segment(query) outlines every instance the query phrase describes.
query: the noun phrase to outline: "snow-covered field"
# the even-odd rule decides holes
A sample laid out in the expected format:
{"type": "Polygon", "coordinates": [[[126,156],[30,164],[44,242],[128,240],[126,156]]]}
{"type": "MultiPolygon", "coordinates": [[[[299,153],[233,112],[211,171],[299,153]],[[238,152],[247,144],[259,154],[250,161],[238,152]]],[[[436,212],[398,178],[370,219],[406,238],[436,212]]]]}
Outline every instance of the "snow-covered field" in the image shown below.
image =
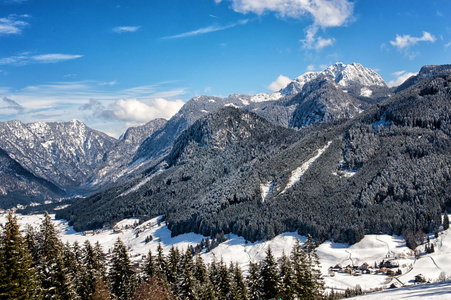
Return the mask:
{"type": "MultiPolygon", "coordinates": [[[[451,230],[445,231],[441,230],[438,237],[429,236],[435,248],[435,252],[431,254],[422,254],[416,258],[412,250],[408,249],[402,237],[383,235],[368,235],[359,242],[353,245],[343,244],[327,241],[316,248],[321,261],[321,267],[327,289],[344,290],[359,285],[365,291],[377,288],[387,288],[393,284],[400,287],[413,285],[415,275],[422,274],[429,282],[436,282],[441,275],[451,279],[451,230]],[[357,276],[339,272],[329,273],[329,267],[339,264],[344,267],[348,266],[360,266],[365,263],[372,266],[388,259],[392,259],[398,262],[402,275],[392,277],[382,274],[365,274],[357,276]]],[[[136,226],[138,219],[127,219],[116,224],[115,230],[111,229],[84,233],[76,232],[63,220],[53,220],[63,242],[67,241],[71,243],[77,241],[81,244],[88,239],[92,244],[99,241],[105,252],[111,251],[118,237],[127,245],[133,260],[138,260],[150,250],[155,254],[159,241],[162,245],[164,250],[167,254],[173,244],[183,251],[190,245],[195,246],[205,237],[192,233],[171,237],[171,232],[163,222],[159,224],[158,217],[136,226]],[[145,240],[150,234],[154,239],[146,244],[145,240]]],[[[269,241],[251,243],[247,242],[241,237],[234,235],[227,235],[228,239],[210,252],[202,254],[206,263],[211,262],[214,258],[218,261],[222,257],[225,262],[233,261],[238,263],[245,270],[250,262],[264,259],[266,250],[269,246],[277,258],[284,253],[289,255],[297,237],[303,242],[307,239],[294,233],[284,233],[269,241]]],[[[405,297],[428,297],[433,296],[437,293],[451,298],[451,283],[431,285],[429,289],[422,285],[380,294],[383,299],[397,299],[405,297]],[[402,294],[405,289],[407,295],[402,294]],[[385,298],[388,294],[391,298],[385,298]]],[[[25,224],[31,224],[38,228],[41,223],[44,215],[18,215],[19,224],[25,229],[25,224]]],[[[2,214],[0,218],[0,224],[6,223],[6,215],[2,214]]],[[[424,246],[420,245],[418,249],[424,250],[424,246]]],[[[372,299],[373,295],[362,297],[372,299]]]]}

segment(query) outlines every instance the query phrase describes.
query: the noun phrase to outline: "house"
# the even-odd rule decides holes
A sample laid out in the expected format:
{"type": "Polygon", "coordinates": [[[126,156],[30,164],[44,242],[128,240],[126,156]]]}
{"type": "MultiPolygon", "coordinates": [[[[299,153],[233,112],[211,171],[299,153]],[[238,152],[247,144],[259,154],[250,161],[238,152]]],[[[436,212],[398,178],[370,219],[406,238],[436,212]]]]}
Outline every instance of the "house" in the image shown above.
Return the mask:
{"type": "Polygon", "coordinates": [[[425,276],[421,274],[419,274],[415,275],[415,277],[414,282],[417,283],[425,283],[426,281],[426,280],[425,276]]]}

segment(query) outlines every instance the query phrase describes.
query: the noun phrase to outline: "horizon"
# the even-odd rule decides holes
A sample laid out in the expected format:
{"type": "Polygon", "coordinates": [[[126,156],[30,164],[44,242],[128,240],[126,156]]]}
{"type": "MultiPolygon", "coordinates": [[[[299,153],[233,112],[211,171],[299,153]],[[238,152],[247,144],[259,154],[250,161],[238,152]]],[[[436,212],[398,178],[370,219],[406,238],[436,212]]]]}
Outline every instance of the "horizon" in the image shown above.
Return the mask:
{"type": "Polygon", "coordinates": [[[157,118],[169,119],[190,99],[199,95],[225,97],[234,93],[251,95],[279,90],[290,81],[307,72],[318,72],[337,62],[358,63],[377,72],[389,86],[396,86],[419,71],[422,66],[448,64],[451,60],[451,9],[444,0],[425,1],[371,2],[340,0],[335,1],[315,0],[307,3],[297,0],[199,0],[194,3],[178,0],[128,3],[120,0],[88,2],[68,1],[0,0],[0,40],[4,46],[0,50],[0,121],[17,120],[25,123],[44,122],[66,122],[75,118],[90,127],[117,138],[128,128],[146,123],[157,118]]]}

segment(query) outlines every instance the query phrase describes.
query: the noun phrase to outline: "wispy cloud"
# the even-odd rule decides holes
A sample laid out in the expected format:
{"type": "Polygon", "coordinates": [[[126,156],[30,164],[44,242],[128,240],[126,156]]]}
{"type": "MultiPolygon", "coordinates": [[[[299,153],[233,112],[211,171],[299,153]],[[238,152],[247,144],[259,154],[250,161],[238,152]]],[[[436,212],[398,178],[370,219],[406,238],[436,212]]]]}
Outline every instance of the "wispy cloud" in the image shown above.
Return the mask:
{"type": "MultiPolygon", "coordinates": [[[[261,15],[267,12],[272,12],[282,17],[288,17],[300,19],[306,16],[313,18],[313,23],[306,29],[306,38],[301,41],[306,49],[314,49],[319,50],[334,43],[334,39],[330,38],[317,37],[318,29],[325,29],[329,27],[337,27],[342,26],[351,20],[353,13],[354,3],[347,0],[335,0],[331,1],[323,0],[311,0],[307,1],[293,0],[229,0],[232,4],[232,9],[243,14],[250,13],[261,15]]],[[[215,0],[216,3],[222,2],[215,0]]]]}
{"type": "Polygon", "coordinates": [[[83,55],[62,54],[58,53],[46,54],[37,55],[33,55],[27,52],[14,56],[4,58],[0,58],[0,65],[14,65],[21,66],[35,63],[42,64],[54,63],[58,63],[83,57],[83,55]]]}
{"type": "Polygon", "coordinates": [[[113,28],[112,31],[116,33],[124,33],[135,32],[141,28],[141,26],[118,26],[113,28]]]}
{"type": "Polygon", "coordinates": [[[183,38],[201,35],[205,34],[224,30],[232,28],[241,25],[245,25],[250,21],[247,19],[243,20],[241,20],[235,23],[223,26],[218,25],[214,25],[187,32],[171,36],[164,37],[161,39],[174,39],[183,38]]]}
{"type": "Polygon", "coordinates": [[[0,109],[7,109],[14,110],[19,113],[21,113],[23,112],[25,108],[21,105],[19,104],[15,101],[6,97],[3,97],[1,100],[0,105],[0,109]]]}
{"type": "Polygon", "coordinates": [[[408,48],[415,45],[420,42],[432,42],[432,43],[436,41],[436,37],[431,34],[431,33],[424,31],[423,32],[423,36],[419,37],[413,37],[409,35],[398,35],[397,33],[395,41],[390,41],[391,45],[392,45],[400,50],[400,51],[408,48]]]}
{"type": "Polygon", "coordinates": [[[2,2],[6,4],[19,4],[27,1],[29,0],[3,0],[2,2]]]}
{"type": "Polygon", "coordinates": [[[30,24],[22,20],[29,17],[28,15],[17,16],[19,15],[9,15],[8,17],[4,18],[0,18],[0,36],[2,35],[21,34],[23,29],[24,28],[30,24]]]}

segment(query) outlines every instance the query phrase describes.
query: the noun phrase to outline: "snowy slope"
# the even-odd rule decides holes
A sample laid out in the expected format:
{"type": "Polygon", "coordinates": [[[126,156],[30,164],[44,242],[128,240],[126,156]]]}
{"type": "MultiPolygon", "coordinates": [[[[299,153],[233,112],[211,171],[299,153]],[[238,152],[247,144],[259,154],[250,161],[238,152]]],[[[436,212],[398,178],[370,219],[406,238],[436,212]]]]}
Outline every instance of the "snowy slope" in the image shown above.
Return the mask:
{"type": "MultiPolygon", "coordinates": [[[[321,261],[321,268],[327,289],[343,290],[360,285],[362,289],[368,291],[375,288],[388,288],[393,282],[400,286],[412,286],[415,275],[422,274],[431,282],[435,282],[443,271],[447,278],[451,278],[451,230],[441,230],[437,239],[430,235],[431,241],[435,246],[435,253],[420,256],[416,260],[413,251],[407,248],[403,237],[382,235],[368,235],[359,242],[351,246],[327,241],[316,248],[321,261]],[[403,274],[395,278],[385,275],[366,274],[359,276],[355,276],[344,273],[336,273],[332,278],[328,273],[329,267],[339,264],[343,266],[352,265],[360,266],[365,262],[371,266],[382,261],[391,258],[398,261],[403,274]]],[[[93,243],[99,241],[106,253],[113,248],[114,242],[119,238],[131,249],[130,254],[133,260],[139,261],[150,250],[155,254],[160,241],[166,254],[173,245],[185,250],[189,245],[194,246],[205,237],[192,233],[171,237],[171,232],[163,223],[159,224],[158,217],[136,226],[138,219],[127,219],[116,224],[116,233],[111,229],[103,230],[96,234],[89,232],[85,235],[75,231],[63,220],[53,220],[63,241],[83,243],[86,239],[93,243]],[[151,234],[153,238],[152,242],[146,244],[145,239],[151,234]]],[[[222,243],[209,253],[202,253],[205,262],[209,263],[214,259],[218,260],[222,257],[225,262],[233,261],[238,263],[245,270],[250,262],[264,259],[266,250],[270,247],[276,257],[280,257],[284,253],[289,255],[297,237],[303,243],[307,239],[294,233],[284,233],[269,241],[251,243],[247,242],[241,237],[234,235],[229,235],[227,241],[222,243]]],[[[408,288],[404,291],[400,289],[392,294],[382,294],[385,299],[395,299],[404,295],[417,297],[424,296],[426,292],[423,287],[408,288]],[[386,295],[393,295],[392,298],[385,298],[386,295]]],[[[44,215],[19,215],[18,219],[21,226],[28,224],[38,227],[42,221],[44,215]]],[[[431,291],[450,292],[449,284],[444,286],[440,284],[431,286],[431,291]]],[[[0,218],[0,224],[6,223],[6,215],[2,214],[0,218]]],[[[425,246],[419,246],[418,250],[423,250],[425,246]]]]}

